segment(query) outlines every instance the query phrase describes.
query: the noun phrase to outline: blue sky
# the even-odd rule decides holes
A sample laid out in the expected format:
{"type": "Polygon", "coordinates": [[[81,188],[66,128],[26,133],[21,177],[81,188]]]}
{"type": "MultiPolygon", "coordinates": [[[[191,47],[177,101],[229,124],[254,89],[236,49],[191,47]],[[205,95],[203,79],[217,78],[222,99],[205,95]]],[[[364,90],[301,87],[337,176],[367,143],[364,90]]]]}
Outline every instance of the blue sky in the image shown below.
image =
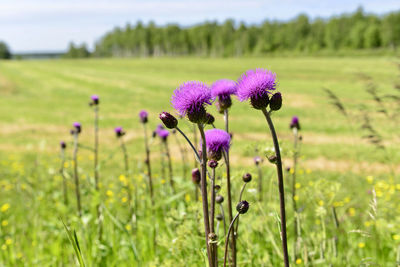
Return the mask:
{"type": "Polygon", "coordinates": [[[400,0],[277,0],[207,0],[203,1],[189,0],[84,0],[0,0],[0,40],[6,41],[13,52],[42,51],[52,50],[57,51],[66,49],[70,41],[81,43],[86,42],[91,49],[94,43],[106,32],[117,26],[123,26],[128,22],[133,24],[139,20],[146,22],[152,20],[161,25],[168,23],[178,23],[185,26],[202,22],[206,20],[213,20],[222,21],[229,18],[250,23],[259,23],[266,19],[288,20],[301,13],[305,13],[312,17],[327,17],[345,12],[353,12],[359,5],[363,6],[365,11],[380,14],[400,9],[400,0]]]}

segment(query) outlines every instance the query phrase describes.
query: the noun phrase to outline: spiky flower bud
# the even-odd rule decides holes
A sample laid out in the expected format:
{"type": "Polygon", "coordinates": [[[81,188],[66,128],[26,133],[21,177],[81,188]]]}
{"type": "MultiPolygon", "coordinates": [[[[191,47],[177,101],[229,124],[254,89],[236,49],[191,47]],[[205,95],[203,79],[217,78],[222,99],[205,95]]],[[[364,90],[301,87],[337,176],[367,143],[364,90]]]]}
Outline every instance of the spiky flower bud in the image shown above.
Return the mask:
{"type": "Polygon", "coordinates": [[[244,214],[248,211],[249,207],[249,203],[246,200],[242,200],[244,201],[239,202],[236,207],[236,209],[240,214],[244,214]]]}
{"type": "Polygon", "coordinates": [[[218,162],[215,160],[210,160],[209,159],[208,164],[209,167],[214,169],[215,168],[218,166],[218,162]]]}
{"type": "Polygon", "coordinates": [[[250,104],[251,102],[252,107],[259,110],[267,107],[270,101],[268,96],[267,94],[263,94],[265,95],[255,97],[251,97],[250,100],[250,104]]]}
{"type": "Polygon", "coordinates": [[[217,195],[215,201],[217,201],[215,202],[219,204],[223,203],[224,199],[223,196],[219,195],[217,195]]]}
{"type": "Polygon", "coordinates": [[[174,116],[167,112],[161,112],[159,116],[159,117],[165,126],[170,129],[176,128],[178,124],[178,121],[174,116]]]}
{"type": "Polygon", "coordinates": [[[268,156],[268,159],[270,163],[275,164],[277,163],[277,158],[276,154],[275,154],[268,156]]]}
{"type": "Polygon", "coordinates": [[[74,129],[71,130],[71,134],[77,134],[81,133],[82,127],[80,123],[78,122],[74,122],[73,125],[74,129]]]}
{"type": "Polygon", "coordinates": [[[206,124],[212,125],[215,121],[215,119],[213,115],[209,113],[206,113],[207,119],[206,124]]]}
{"type": "Polygon", "coordinates": [[[247,183],[251,181],[252,179],[252,177],[250,173],[245,173],[242,178],[245,183],[247,183]]]}
{"type": "Polygon", "coordinates": [[[198,168],[194,168],[192,171],[192,179],[193,183],[198,184],[199,184],[201,180],[201,176],[200,172],[198,168]]]}
{"type": "Polygon", "coordinates": [[[144,124],[148,122],[148,112],[146,110],[142,110],[139,112],[139,116],[140,122],[144,124]]]}
{"type": "Polygon", "coordinates": [[[270,100],[270,109],[274,111],[275,111],[279,110],[282,106],[282,96],[280,92],[278,92],[273,95],[272,96],[270,100]]]}

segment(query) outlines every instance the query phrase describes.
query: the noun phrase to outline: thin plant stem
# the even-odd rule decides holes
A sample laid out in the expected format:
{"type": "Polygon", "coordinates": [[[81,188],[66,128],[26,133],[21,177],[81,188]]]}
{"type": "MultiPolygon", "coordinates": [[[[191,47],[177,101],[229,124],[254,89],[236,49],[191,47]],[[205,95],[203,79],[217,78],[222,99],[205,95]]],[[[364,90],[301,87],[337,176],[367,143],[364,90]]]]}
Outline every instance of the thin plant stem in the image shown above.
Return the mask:
{"type": "MultiPolygon", "coordinates": [[[[197,125],[193,124],[193,139],[195,144],[198,144],[197,131],[196,126],[197,125]]],[[[200,163],[200,159],[198,154],[196,150],[191,143],[190,143],[192,147],[193,150],[194,148],[195,153],[197,156],[196,160],[194,162],[194,168],[196,168],[200,163]],[[196,161],[197,159],[197,163],[196,161]]],[[[183,134],[177,126],[176,129],[182,133],[187,140],[190,140],[186,137],[187,136],[183,134]]]]}
{"type": "Polygon", "coordinates": [[[123,152],[124,157],[125,175],[128,181],[126,187],[125,185],[127,192],[128,196],[129,208],[129,220],[133,227],[132,215],[133,217],[134,212],[132,204],[133,199],[132,197],[132,193],[130,187],[130,177],[129,160],[127,151],[125,143],[123,139],[123,137],[119,137],[120,141],[121,148],[123,152]]]}
{"type": "Polygon", "coordinates": [[[263,183],[262,170],[260,164],[261,163],[257,164],[258,176],[259,180],[258,178],[258,197],[260,202],[262,202],[263,198],[263,190],[262,181],[263,183]]]}
{"type": "Polygon", "coordinates": [[[297,204],[295,199],[296,193],[296,176],[297,170],[298,150],[298,146],[297,148],[298,140],[298,131],[296,127],[293,128],[294,142],[294,146],[293,163],[292,184],[292,197],[291,195],[294,216],[294,220],[293,224],[294,230],[295,241],[293,244],[293,252],[294,258],[297,258],[299,242],[299,238],[298,219],[297,204]]]}
{"type": "Polygon", "coordinates": [[[151,200],[152,205],[154,205],[154,196],[153,189],[152,174],[151,167],[150,154],[150,150],[148,141],[147,128],[145,123],[143,123],[144,135],[145,148],[146,154],[146,158],[145,162],[147,169],[147,173],[149,181],[149,189],[151,200]]]}
{"type": "Polygon", "coordinates": [[[73,153],[74,171],[75,189],[76,196],[77,202],[77,204],[78,214],[80,218],[82,216],[81,203],[81,198],[79,185],[78,166],[77,162],[78,144],[78,134],[76,131],[74,134],[74,149],[73,153]]]}
{"type": "MultiPolygon", "coordinates": [[[[216,196],[215,187],[215,168],[212,168],[211,183],[210,195],[211,194],[210,206],[211,211],[210,212],[210,233],[215,233],[215,200],[216,196]]],[[[213,255],[215,266],[217,266],[217,242],[213,242],[212,245],[213,255]]]]}
{"type": "MultiPolygon", "coordinates": [[[[94,167],[95,189],[96,191],[99,195],[99,166],[98,162],[99,140],[99,107],[96,105],[94,108],[94,167]]],[[[99,202],[96,207],[97,217],[99,240],[102,240],[103,229],[102,225],[101,206],[99,202]]]]}
{"type": "MultiPolygon", "coordinates": [[[[201,161],[201,160],[197,150],[196,150],[194,146],[187,136],[179,129],[181,128],[176,127],[175,129],[183,136],[191,147],[195,155],[195,157],[199,164],[201,161]]],[[[195,140],[195,143],[197,143],[196,141],[198,140],[195,140]]],[[[196,163],[195,166],[196,167],[197,167],[196,163]]]]}
{"type": "Polygon", "coordinates": [[[225,244],[224,261],[224,265],[222,266],[226,267],[227,258],[228,248],[230,246],[228,246],[230,234],[232,229],[233,229],[233,226],[237,218],[239,217],[240,213],[237,213],[231,222],[229,228],[228,227],[228,232],[226,238],[225,244]]]}
{"type": "Polygon", "coordinates": [[[174,133],[176,141],[176,142],[179,148],[181,156],[182,164],[182,176],[183,178],[187,177],[187,172],[186,155],[186,151],[182,146],[180,142],[178,137],[174,133]]]}
{"type": "MultiPolygon", "coordinates": [[[[227,198],[228,206],[228,211],[229,221],[232,221],[233,219],[232,203],[231,190],[230,170],[229,151],[230,150],[226,151],[225,150],[224,156],[226,168],[227,180],[227,192],[228,200],[227,198]]],[[[232,232],[231,242],[232,254],[231,252],[232,259],[232,263],[233,267],[236,267],[236,240],[234,232],[232,232]]],[[[224,112],[225,131],[229,134],[229,118],[228,109],[225,109],[224,112]]]]}
{"type": "Polygon", "coordinates": [[[167,140],[163,140],[162,142],[163,142],[165,150],[165,152],[167,159],[168,164],[169,178],[171,188],[173,193],[175,193],[175,189],[173,177],[173,173],[172,162],[170,154],[167,140]]]}
{"type": "Polygon", "coordinates": [[[65,157],[65,153],[64,149],[61,149],[61,162],[60,171],[59,171],[63,181],[63,189],[64,203],[67,207],[69,201],[68,200],[67,187],[67,183],[66,178],[64,172],[65,157]]]}
{"type": "Polygon", "coordinates": [[[215,267],[214,262],[212,256],[211,247],[209,242],[210,226],[207,195],[207,181],[206,183],[207,175],[207,162],[206,143],[203,125],[199,124],[198,123],[198,128],[200,132],[202,141],[202,149],[201,172],[201,191],[202,199],[203,213],[205,232],[205,237],[207,248],[207,253],[209,264],[210,267],[215,267]]]}
{"type": "Polygon", "coordinates": [[[219,204],[221,213],[223,219],[224,235],[225,237],[226,235],[226,220],[224,210],[222,204],[219,204]]]}
{"type": "MultiPolygon", "coordinates": [[[[242,196],[247,184],[248,183],[244,183],[241,189],[239,198],[239,202],[243,201],[242,200],[242,196]]],[[[238,230],[240,219],[240,218],[237,219],[236,228],[234,232],[236,237],[237,240],[238,234],[238,230]]]]}
{"type": "MultiPolygon", "coordinates": [[[[339,226],[340,226],[336,211],[335,207],[333,205],[332,210],[332,215],[334,223],[336,230],[336,232],[339,230],[339,226]]],[[[337,257],[338,255],[337,251],[338,249],[338,234],[336,233],[335,234],[333,238],[334,240],[334,256],[337,257]]]]}
{"type": "Polygon", "coordinates": [[[289,259],[287,245],[286,217],[285,203],[284,186],[282,166],[279,143],[278,140],[274,125],[271,119],[270,115],[264,107],[262,111],[267,121],[270,130],[274,145],[275,152],[277,157],[276,166],[278,179],[278,183],[280,202],[281,229],[282,249],[283,250],[284,266],[287,267],[289,266],[289,259]]]}

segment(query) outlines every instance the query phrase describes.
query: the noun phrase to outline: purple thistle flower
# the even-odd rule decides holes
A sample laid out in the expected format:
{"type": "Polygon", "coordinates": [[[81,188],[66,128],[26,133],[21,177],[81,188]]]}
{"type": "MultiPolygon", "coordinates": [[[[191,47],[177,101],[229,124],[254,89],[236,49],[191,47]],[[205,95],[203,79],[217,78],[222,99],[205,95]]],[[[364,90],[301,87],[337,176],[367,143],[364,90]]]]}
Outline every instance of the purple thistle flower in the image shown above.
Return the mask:
{"type": "Polygon", "coordinates": [[[165,129],[158,129],[157,133],[160,138],[164,141],[166,141],[168,136],[169,136],[169,131],[165,129]]]}
{"type": "Polygon", "coordinates": [[[148,112],[146,110],[141,110],[139,113],[139,117],[142,124],[143,122],[143,124],[148,122],[148,112]]]}
{"type": "Polygon", "coordinates": [[[226,131],[218,129],[210,129],[205,132],[205,135],[207,151],[208,158],[217,161],[221,159],[223,151],[227,152],[228,151],[230,147],[230,143],[231,139],[229,134],[226,131]]]}
{"type": "Polygon", "coordinates": [[[178,121],[174,116],[167,112],[161,112],[159,115],[159,117],[164,124],[167,128],[172,129],[176,128],[178,124],[178,121]]]}
{"type": "Polygon", "coordinates": [[[74,122],[73,125],[74,129],[75,127],[74,133],[78,133],[79,134],[81,132],[82,128],[81,124],[78,122],[74,122]]]}
{"type": "Polygon", "coordinates": [[[218,96],[218,105],[217,105],[219,110],[222,111],[228,108],[232,105],[231,95],[236,94],[237,88],[237,83],[234,81],[226,79],[221,79],[223,80],[218,80],[212,84],[211,89],[211,93],[213,98],[217,98],[218,96]]]}
{"type": "Polygon", "coordinates": [[[212,98],[210,88],[205,84],[201,82],[195,81],[190,81],[181,85],[175,90],[173,95],[171,101],[173,108],[177,111],[179,115],[183,117],[187,115],[189,120],[194,123],[201,123],[206,120],[206,116],[205,105],[210,105],[213,99],[212,98]]]}
{"type": "Polygon", "coordinates": [[[290,126],[291,129],[296,128],[298,130],[300,130],[299,118],[297,116],[293,116],[291,121],[290,126]]]}
{"type": "Polygon", "coordinates": [[[260,156],[256,156],[255,158],[254,156],[254,162],[257,166],[258,165],[262,162],[262,158],[260,156]]]}
{"type": "Polygon", "coordinates": [[[116,127],[114,130],[116,134],[116,135],[118,138],[123,136],[124,134],[125,136],[125,132],[124,132],[122,127],[116,127]]]}
{"type": "Polygon", "coordinates": [[[276,78],[276,74],[268,70],[264,69],[258,69],[254,70],[250,70],[245,73],[239,78],[238,82],[237,93],[238,99],[242,102],[250,99],[251,103],[254,108],[258,109],[267,108],[269,101],[268,94],[270,94],[276,89],[277,83],[276,78]]]}
{"type": "Polygon", "coordinates": [[[92,103],[91,101],[90,105],[98,105],[99,103],[99,96],[97,95],[92,95],[91,97],[92,103]]]}
{"type": "Polygon", "coordinates": [[[66,143],[63,141],[61,141],[60,144],[61,149],[66,149],[66,143]]]}
{"type": "Polygon", "coordinates": [[[201,175],[199,170],[200,169],[196,168],[192,170],[192,179],[193,183],[198,184],[199,184],[201,179],[201,175]]]}

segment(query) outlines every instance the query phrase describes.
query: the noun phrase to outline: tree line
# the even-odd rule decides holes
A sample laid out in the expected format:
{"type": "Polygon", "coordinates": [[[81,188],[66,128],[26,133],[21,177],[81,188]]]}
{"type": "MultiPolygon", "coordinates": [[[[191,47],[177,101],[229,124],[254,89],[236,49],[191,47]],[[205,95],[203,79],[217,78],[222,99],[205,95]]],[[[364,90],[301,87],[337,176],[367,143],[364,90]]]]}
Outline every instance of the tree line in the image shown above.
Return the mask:
{"type": "Polygon", "coordinates": [[[123,28],[118,27],[106,34],[97,42],[93,56],[104,57],[172,56],[181,55],[211,56],[224,57],[250,55],[257,55],[285,51],[290,51],[312,53],[323,50],[329,50],[333,51],[344,50],[375,49],[379,48],[394,50],[400,46],[400,11],[392,12],[381,16],[365,13],[361,7],[351,14],[344,14],[326,19],[317,18],[312,20],[306,15],[302,14],[287,22],[267,20],[258,25],[247,25],[243,23],[237,23],[233,20],[227,20],[223,23],[209,22],[189,27],[184,27],[174,24],[163,26],[158,26],[151,22],[146,25],[140,22],[133,26],[129,23],[123,28]]]}

